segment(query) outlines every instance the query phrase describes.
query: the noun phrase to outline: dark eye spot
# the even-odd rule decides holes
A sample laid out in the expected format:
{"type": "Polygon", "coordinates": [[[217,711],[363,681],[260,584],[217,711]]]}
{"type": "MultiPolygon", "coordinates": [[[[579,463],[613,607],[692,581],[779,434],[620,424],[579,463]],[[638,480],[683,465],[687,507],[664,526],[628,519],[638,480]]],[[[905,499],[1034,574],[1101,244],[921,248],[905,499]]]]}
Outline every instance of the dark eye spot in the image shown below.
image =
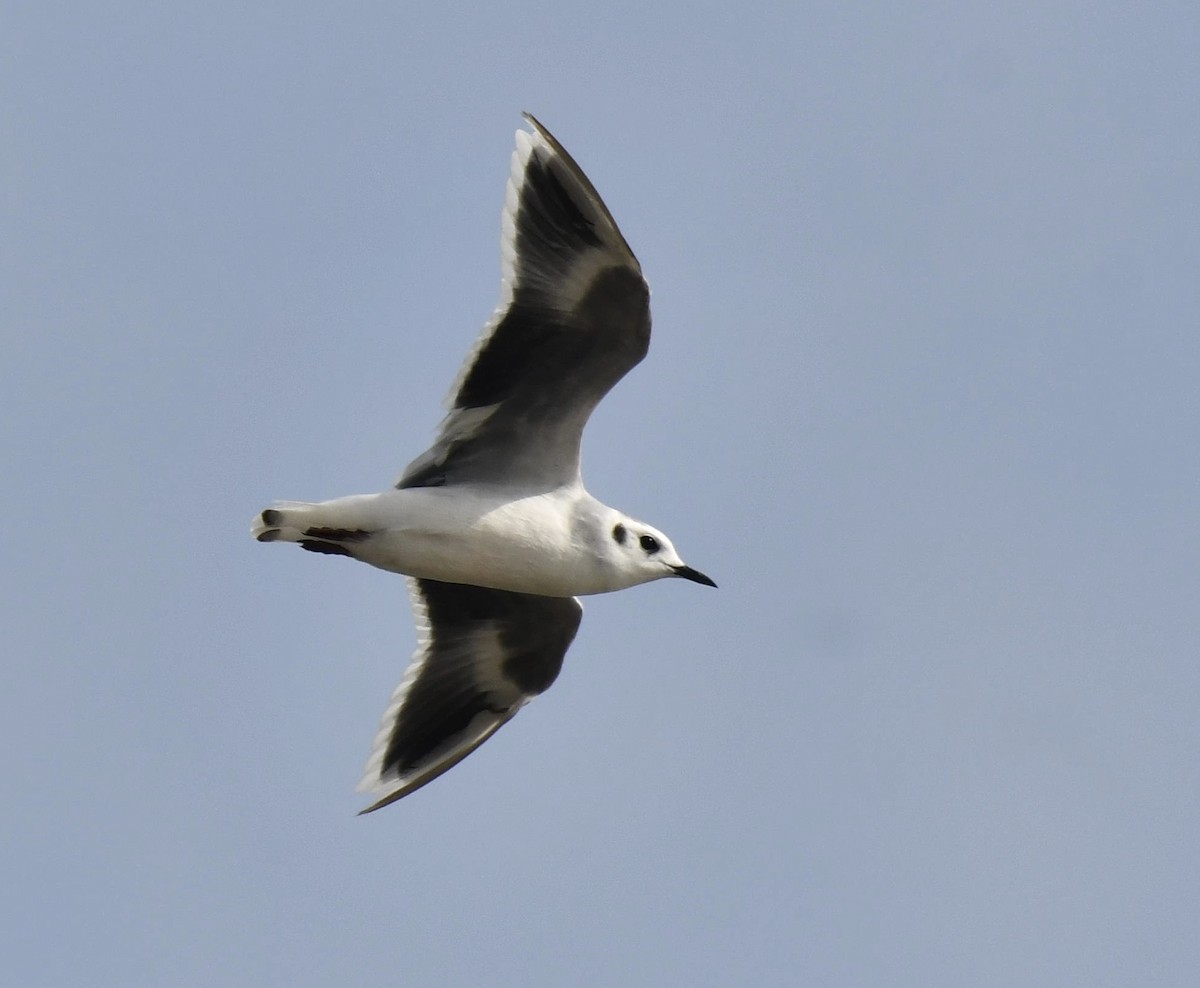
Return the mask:
{"type": "Polygon", "coordinates": [[[625,526],[619,523],[612,529],[612,538],[619,544],[624,544],[627,532],[625,526]]]}
{"type": "Polygon", "coordinates": [[[660,548],[658,541],[653,536],[647,535],[642,535],[639,540],[640,546],[646,553],[651,554],[658,552],[660,548]]]}

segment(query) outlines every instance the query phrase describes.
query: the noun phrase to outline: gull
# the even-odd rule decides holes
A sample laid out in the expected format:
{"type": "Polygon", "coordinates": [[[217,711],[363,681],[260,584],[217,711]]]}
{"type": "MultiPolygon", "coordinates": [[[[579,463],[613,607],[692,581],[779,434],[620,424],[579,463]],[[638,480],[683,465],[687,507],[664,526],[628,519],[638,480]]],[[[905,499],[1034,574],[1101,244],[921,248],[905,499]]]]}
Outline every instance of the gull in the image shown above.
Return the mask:
{"type": "Polygon", "coordinates": [[[672,576],[715,587],[711,578],[684,563],[664,533],[596,500],[583,486],[580,467],[581,432],[597,403],[647,353],[650,335],[649,290],[638,262],[591,182],[559,142],[530,114],[523,115],[533,131],[518,130],[502,214],[500,300],[449,392],[448,409],[431,448],[410,463],[391,490],[318,502],[281,501],[257,515],[251,533],[261,542],[292,542],[311,552],[345,556],[406,577],[418,633],[417,649],[382,719],[359,789],[374,798],[366,814],[410,794],[457,764],[554,682],[581,620],[579,596],[610,592],[672,576]]]}

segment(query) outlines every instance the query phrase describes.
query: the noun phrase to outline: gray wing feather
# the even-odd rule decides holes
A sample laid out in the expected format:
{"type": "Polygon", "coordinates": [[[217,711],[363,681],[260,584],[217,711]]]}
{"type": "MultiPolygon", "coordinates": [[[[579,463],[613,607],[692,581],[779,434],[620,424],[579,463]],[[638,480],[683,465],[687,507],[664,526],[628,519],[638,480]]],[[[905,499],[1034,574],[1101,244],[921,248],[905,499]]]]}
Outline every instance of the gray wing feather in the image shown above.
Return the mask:
{"type": "Polygon", "coordinates": [[[385,714],[359,787],[379,797],[364,813],[386,806],[428,783],[466,757],[516,714],[520,707],[552,685],[579,624],[583,608],[575,598],[553,598],[409,578],[409,590],[421,638],[413,659],[385,714]]]}
{"type": "Polygon", "coordinates": [[[502,225],[502,292],[500,304],[463,367],[435,445],[407,468],[397,487],[436,486],[467,482],[509,484],[529,489],[550,489],[578,478],[581,433],[596,403],[647,353],[650,334],[649,291],[637,261],[592,184],[561,145],[533,117],[525,115],[536,131],[518,133],[502,225]]]}

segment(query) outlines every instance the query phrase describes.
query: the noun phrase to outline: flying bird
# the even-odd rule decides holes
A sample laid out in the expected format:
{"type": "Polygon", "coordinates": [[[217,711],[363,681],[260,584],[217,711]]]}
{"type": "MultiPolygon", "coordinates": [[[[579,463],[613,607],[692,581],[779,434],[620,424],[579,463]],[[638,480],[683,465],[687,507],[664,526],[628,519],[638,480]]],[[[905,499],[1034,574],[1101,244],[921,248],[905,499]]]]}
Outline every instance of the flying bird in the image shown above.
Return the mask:
{"type": "Polygon", "coordinates": [[[518,130],[502,216],[500,301],[460,371],[433,446],[409,465],[391,490],[318,502],[279,501],[256,516],[251,533],[261,542],[294,542],[310,552],[346,556],[407,577],[419,644],[382,720],[359,789],[375,798],[364,814],[414,792],[465,758],[555,680],[581,620],[580,595],[605,593],[672,576],[715,587],[713,580],[684,563],[664,533],[597,500],[584,488],[580,467],[581,434],[595,405],[647,352],[650,336],[649,290],[638,262],[592,183],[558,141],[532,115],[524,114],[533,131],[518,130]]]}

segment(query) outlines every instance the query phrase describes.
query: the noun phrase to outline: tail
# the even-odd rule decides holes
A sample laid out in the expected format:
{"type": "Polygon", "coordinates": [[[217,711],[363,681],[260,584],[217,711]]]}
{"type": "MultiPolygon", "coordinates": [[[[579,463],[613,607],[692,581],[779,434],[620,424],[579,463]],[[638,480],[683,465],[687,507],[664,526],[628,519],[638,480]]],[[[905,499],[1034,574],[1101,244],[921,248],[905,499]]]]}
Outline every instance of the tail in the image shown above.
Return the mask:
{"type": "Polygon", "coordinates": [[[288,501],[281,501],[262,511],[255,517],[251,533],[257,541],[264,542],[282,541],[299,542],[305,538],[305,532],[312,524],[306,520],[316,505],[308,502],[288,501]]]}
{"type": "Polygon", "coordinates": [[[252,535],[260,542],[284,541],[297,543],[305,550],[325,554],[355,557],[352,546],[370,538],[372,532],[362,527],[341,527],[355,517],[354,512],[338,511],[336,506],[359,500],[347,498],[334,502],[316,503],[292,501],[278,502],[259,513],[252,526],[252,535]],[[342,524],[330,524],[331,520],[342,524]]]}

